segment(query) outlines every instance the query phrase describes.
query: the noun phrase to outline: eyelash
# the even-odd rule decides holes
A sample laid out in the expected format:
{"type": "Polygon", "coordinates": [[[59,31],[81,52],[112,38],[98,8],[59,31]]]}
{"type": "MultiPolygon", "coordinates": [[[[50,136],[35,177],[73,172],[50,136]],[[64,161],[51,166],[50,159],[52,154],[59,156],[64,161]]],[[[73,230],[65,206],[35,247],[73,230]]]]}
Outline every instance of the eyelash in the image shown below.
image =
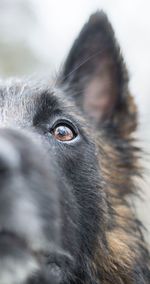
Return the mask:
{"type": "Polygon", "coordinates": [[[70,121],[66,119],[61,119],[56,121],[55,121],[52,126],[49,130],[49,132],[53,131],[56,127],[62,126],[62,125],[67,127],[71,129],[77,136],[78,134],[78,130],[76,126],[70,121]]]}

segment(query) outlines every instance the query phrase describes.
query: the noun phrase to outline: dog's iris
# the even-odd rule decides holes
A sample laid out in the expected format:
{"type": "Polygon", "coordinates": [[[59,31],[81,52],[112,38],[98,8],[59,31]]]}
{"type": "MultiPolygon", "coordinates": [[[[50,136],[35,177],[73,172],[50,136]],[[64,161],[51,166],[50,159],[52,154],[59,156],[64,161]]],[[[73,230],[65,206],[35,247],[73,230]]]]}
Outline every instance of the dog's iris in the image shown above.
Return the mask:
{"type": "Polygon", "coordinates": [[[53,131],[53,134],[55,138],[56,139],[60,141],[69,141],[73,139],[74,139],[75,136],[73,131],[72,130],[72,129],[67,126],[63,125],[61,125],[57,126],[53,131]]]}

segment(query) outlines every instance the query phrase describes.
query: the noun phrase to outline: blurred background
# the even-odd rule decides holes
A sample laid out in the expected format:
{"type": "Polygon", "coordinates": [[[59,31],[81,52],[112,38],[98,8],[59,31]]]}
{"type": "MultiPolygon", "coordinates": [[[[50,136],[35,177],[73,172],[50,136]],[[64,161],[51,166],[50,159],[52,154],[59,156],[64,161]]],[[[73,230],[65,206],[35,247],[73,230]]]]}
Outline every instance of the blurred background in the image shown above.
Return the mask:
{"type": "Polygon", "coordinates": [[[150,240],[150,158],[150,133],[149,129],[150,119],[150,27],[150,0],[128,0],[124,1],[116,0],[57,0],[0,0],[0,77],[27,75],[44,71],[50,74],[55,74],[63,62],[75,38],[83,25],[87,20],[90,14],[98,9],[102,9],[107,13],[114,28],[128,67],[131,79],[130,86],[132,92],[136,100],[139,110],[139,128],[136,134],[145,152],[143,156],[143,162],[145,169],[145,179],[141,185],[144,193],[141,201],[137,200],[135,209],[149,232],[146,233],[146,238],[150,240]]]}

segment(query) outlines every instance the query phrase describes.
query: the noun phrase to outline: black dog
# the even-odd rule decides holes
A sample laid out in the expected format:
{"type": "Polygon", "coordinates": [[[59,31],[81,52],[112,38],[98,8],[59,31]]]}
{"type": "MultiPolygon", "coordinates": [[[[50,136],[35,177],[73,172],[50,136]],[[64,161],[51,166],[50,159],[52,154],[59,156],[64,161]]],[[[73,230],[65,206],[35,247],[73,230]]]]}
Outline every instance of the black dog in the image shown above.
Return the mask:
{"type": "Polygon", "coordinates": [[[96,12],[84,27],[74,44],[54,88],[47,83],[13,80],[0,83],[0,183],[1,187],[0,202],[0,284],[40,284],[61,283],[66,284],[73,283],[100,284],[142,284],[150,282],[150,259],[148,250],[143,240],[140,226],[126,198],[129,195],[137,193],[132,178],[140,173],[136,156],[138,149],[134,146],[130,137],[131,132],[136,128],[136,108],[128,90],[128,75],[111,27],[106,16],[102,13],[96,12]]]}

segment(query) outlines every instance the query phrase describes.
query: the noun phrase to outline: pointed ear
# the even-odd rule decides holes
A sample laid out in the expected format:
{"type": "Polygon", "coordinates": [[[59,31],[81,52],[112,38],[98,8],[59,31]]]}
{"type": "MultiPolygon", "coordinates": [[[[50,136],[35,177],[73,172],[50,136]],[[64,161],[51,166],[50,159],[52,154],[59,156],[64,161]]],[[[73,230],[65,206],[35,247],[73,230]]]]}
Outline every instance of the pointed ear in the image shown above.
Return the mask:
{"type": "Polygon", "coordinates": [[[124,135],[128,134],[136,127],[136,109],[132,99],[128,91],[128,76],[124,62],[120,52],[120,49],[117,43],[111,26],[106,16],[103,12],[97,12],[91,16],[88,22],[84,27],[72,47],[65,64],[61,76],[61,82],[66,86],[68,93],[73,95],[77,104],[93,121],[96,126],[107,126],[112,127],[124,135]]]}

